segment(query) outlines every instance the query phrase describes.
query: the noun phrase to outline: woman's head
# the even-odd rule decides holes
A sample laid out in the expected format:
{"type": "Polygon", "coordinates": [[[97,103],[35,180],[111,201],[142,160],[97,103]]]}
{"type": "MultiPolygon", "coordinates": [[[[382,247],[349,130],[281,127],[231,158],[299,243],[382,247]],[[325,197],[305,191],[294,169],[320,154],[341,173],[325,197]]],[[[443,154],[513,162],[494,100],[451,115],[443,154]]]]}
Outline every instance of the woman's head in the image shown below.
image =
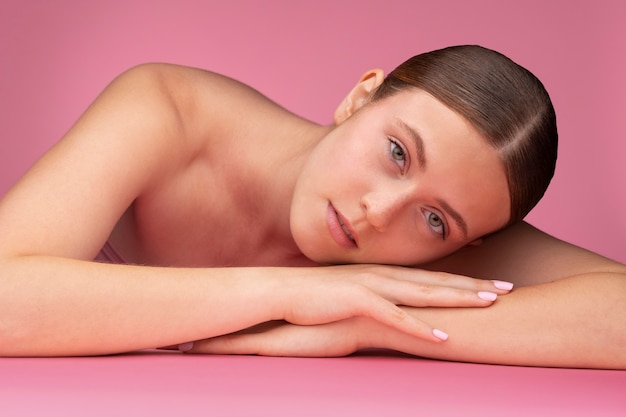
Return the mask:
{"type": "Polygon", "coordinates": [[[337,112],[349,115],[342,119],[336,115],[337,125],[328,131],[310,152],[299,174],[292,201],[290,222],[293,239],[304,255],[320,263],[372,263],[406,265],[418,265],[443,257],[465,246],[478,244],[482,237],[506,226],[510,217],[510,202],[506,173],[499,154],[465,118],[422,89],[406,89],[383,100],[371,103],[367,99],[371,85],[379,85],[383,77],[379,71],[368,73],[337,112]]]}
{"type": "Polygon", "coordinates": [[[557,137],[556,116],[548,94],[540,81],[531,73],[500,53],[478,46],[455,46],[418,55],[407,60],[390,73],[373,93],[371,100],[377,101],[409,88],[418,88],[427,92],[469,121],[498,152],[505,167],[509,189],[511,205],[510,223],[514,223],[526,216],[542,197],[554,173],[557,154],[557,137]]]}
{"type": "Polygon", "coordinates": [[[422,264],[449,254],[465,246],[479,243],[481,238],[523,218],[542,196],[553,174],[556,156],[556,132],[554,112],[544,88],[530,73],[499,54],[479,47],[470,46],[450,48],[417,56],[405,62],[385,78],[380,70],[367,71],[335,111],[335,124],[309,154],[295,187],[290,220],[292,235],[300,250],[309,258],[322,263],[379,263],[409,265],[422,264]]]}

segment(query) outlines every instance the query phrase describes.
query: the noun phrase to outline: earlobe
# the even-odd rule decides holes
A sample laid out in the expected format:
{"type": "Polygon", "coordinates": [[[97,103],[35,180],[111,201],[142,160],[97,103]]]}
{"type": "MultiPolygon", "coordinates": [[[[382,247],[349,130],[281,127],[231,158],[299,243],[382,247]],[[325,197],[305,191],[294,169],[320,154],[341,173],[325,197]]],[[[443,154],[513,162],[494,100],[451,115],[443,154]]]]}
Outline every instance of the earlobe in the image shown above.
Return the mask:
{"type": "Polygon", "coordinates": [[[358,82],[339,105],[334,114],[334,121],[336,125],[340,124],[353,114],[353,113],[370,100],[371,95],[384,80],[384,72],[380,69],[373,69],[368,71],[360,78],[358,82]]]}

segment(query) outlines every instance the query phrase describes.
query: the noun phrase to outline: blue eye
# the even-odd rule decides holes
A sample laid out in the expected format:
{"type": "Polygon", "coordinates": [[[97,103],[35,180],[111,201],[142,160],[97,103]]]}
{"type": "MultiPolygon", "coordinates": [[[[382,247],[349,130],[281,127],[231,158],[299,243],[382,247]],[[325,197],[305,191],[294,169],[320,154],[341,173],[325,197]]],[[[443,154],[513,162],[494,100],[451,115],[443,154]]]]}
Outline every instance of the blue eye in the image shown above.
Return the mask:
{"type": "Polygon", "coordinates": [[[445,240],[446,233],[446,229],[445,224],[441,216],[429,210],[425,209],[424,208],[423,212],[428,225],[434,232],[438,234],[445,240]]]}

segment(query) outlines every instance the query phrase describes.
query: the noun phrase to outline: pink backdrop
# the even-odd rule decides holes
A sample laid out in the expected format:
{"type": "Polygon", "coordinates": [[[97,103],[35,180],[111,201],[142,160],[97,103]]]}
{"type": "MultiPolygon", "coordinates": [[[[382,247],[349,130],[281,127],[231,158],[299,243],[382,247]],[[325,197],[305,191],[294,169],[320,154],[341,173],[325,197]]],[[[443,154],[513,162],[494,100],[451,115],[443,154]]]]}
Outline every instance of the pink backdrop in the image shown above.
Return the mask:
{"type": "Polygon", "coordinates": [[[26,168],[70,127],[81,112],[116,74],[133,65],[148,61],[166,61],[212,69],[245,81],[294,111],[322,123],[329,122],[334,107],[365,69],[378,66],[386,70],[415,53],[453,44],[476,43],[502,51],[535,72],[546,84],[557,110],[561,141],[557,174],[546,197],[527,219],[534,224],[565,239],[626,263],[626,194],[624,190],[626,146],[626,46],[626,2],[614,0],[588,2],[528,0],[516,3],[496,0],[466,1],[298,1],[140,1],[2,0],[0,8],[0,125],[3,131],[0,146],[0,194],[4,193],[26,168]]]}
{"type": "MultiPolygon", "coordinates": [[[[366,69],[377,66],[387,70],[412,54],[453,44],[478,43],[504,52],[536,73],[545,82],[557,108],[561,144],[557,175],[545,199],[529,217],[530,222],[562,238],[626,263],[626,196],[624,192],[626,144],[626,47],[626,1],[464,0],[348,1],[284,1],[98,0],[0,0],[0,195],[69,128],[82,111],[114,76],[131,66],[148,61],[165,61],[213,69],[247,82],[294,111],[319,122],[329,122],[336,103],[366,69]]],[[[218,415],[413,415],[421,411],[426,415],[619,415],[626,407],[621,391],[626,381],[624,372],[540,369],[461,364],[394,357],[356,357],[336,359],[293,359],[136,354],[105,358],[59,359],[0,359],[0,415],[166,415],[202,412],[218,415]]]]}

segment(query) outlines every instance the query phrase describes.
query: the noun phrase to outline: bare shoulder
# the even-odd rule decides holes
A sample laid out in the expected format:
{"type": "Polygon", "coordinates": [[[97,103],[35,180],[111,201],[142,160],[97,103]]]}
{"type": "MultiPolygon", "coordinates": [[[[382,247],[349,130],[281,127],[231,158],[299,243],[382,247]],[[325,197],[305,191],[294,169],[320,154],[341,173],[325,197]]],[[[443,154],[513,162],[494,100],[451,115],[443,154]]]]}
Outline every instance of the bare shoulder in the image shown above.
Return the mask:
{"type": "Polygon", "coordinates": [[[485,239],[481,246],[463,249],[441,260],[428,265],[427,269],[442,270],[487,279],[500,279],[512,281],[518,286],[530,285],[552,281],[576,275],[597,272],[626,272],[626,266],[579,247],[558,239],[524,222],[521,222],[485,239]]]}
{"type": "Polygon", "coordinates": [[[172,105],[172,112],[176,115],[181,130],[180,135],[185,138],[185,146],[198,152],[204,152],[213,147],[220,145],[220,141],[231,142],[234,137],[240,140],[248,140],[260,135],[270,136],[276,133],[278,125],[283,130],[299,129],[310,122],[292,113],[252,87],[228,76],[205,69],[162,63],[148,63],[129,70],[130,74],[136,73],[135,78],[142,77],[154,80],[157,87],[172,105]]]}
{"type": "Polygon", "coordinates": [[[94,101],[64,137],[31,168],[0,202],[0,254],[42,254],[89,259],[98,251],[123,213],[138,197],[185,173],[194,157],[205,150],[208,138],[221,138],[220,132],[236,125],[237,106],[279,109],[260,94],[238,82],[208,71],[169,64],[143,64],[130,69],[116,77],[94,101]],[[262,101],[266,106],[257,106],[262,101]]]}
{"type": "Polygon", "coordinates": [[[178,107],[179,114],[184,118],[184,124],[187,126],[199,123],[207,119],[207,111],[218,116],[209,118],[213,120],[241,120],[241,113],[253,109],[255,113],[266,113],[277,112],[284,115],[289,112],[252,87],[228,76],[204,69],[173,64],[157,63],[147,63],[131,69],[130,72],[147,72],[152,77],[158,79],[161,86],[173,100],[178,107]]]}

